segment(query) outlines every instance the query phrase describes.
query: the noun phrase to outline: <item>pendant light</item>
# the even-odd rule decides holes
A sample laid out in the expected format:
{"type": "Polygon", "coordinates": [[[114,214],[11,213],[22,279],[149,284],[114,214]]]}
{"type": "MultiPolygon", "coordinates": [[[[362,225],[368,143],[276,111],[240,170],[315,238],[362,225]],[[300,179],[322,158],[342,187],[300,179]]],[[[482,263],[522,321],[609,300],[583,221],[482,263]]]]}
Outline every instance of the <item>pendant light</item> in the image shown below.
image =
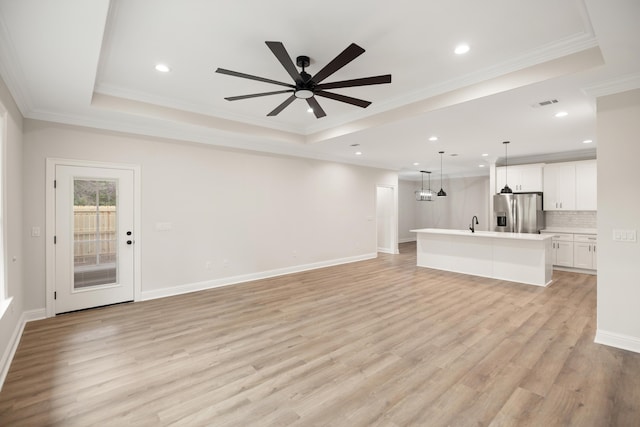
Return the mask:
{"type": "Polygon", "coordinates": [[[438,197],[446,197],[447,195],[447,193],[443,190],[442,181],[442,156],[444,153],[444,151],[440,151],[439,153],[441,158],[441,170],[440,168],[441,176],[441,188],[437,194],[438,197]]]}
{"type": "Polygon", "coordinates": [[[429,171],[420,171],[421,173],[422,180],[421,189],[415,191],[416,199],[418,201],[433,201],[433,193],[430,187],[430,176],[431,172],[429,171]],[[426,191],[424,188],[424,173],[428,174],[429,179],[429,183],[428,188],[426,191]]]}
{"type": "Polygon", "coordinates": [[[506,194],[513,193],[512,189],[508,186],[507,181],[507,172],[508,162],[507,149],[507,145],[511,142],[507,141],[504,141],[503,143],[505,147],[505,187],[501,189],[500,193],[502,194],[506,194]]]}

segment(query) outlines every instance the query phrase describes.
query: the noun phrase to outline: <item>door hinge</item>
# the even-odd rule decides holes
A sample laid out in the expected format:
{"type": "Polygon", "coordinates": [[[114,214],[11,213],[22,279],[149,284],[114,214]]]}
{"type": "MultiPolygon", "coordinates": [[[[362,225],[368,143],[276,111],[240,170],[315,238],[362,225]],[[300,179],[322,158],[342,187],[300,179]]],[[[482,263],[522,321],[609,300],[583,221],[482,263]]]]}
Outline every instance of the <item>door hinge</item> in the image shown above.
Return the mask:
{"type": "Polygon", "coordinates": [[[54,189],[57,188],[57,180],[54,180],[54,189]]]}
{"type": "Polygon", "coordinates": [[[58,299],[57,298],[57,292],[54,291],[54,300],[58,299]]]}
{"type": "Polygon", "coordinates": [[[58,243],[57,242],[57,236],[54,236],[54,244],[58,243]]]}

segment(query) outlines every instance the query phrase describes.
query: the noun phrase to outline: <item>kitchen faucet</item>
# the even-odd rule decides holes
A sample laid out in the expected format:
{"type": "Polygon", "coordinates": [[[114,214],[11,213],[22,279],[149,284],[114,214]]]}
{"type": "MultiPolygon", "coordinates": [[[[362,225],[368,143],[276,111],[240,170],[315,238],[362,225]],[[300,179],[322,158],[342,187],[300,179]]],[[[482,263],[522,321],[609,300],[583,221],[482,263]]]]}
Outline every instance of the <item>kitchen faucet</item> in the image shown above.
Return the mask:
{"type": "Polygon", "coordinates": [[[469,225],[469,229],[473,232],[471,233],[475,233],[475,225],[479,224],[477,216],[474,215],[472,218],[472,221],[470,227],[469,225]],[[475,223],[474,225],[474,221],[475,219],[475,223]]]}

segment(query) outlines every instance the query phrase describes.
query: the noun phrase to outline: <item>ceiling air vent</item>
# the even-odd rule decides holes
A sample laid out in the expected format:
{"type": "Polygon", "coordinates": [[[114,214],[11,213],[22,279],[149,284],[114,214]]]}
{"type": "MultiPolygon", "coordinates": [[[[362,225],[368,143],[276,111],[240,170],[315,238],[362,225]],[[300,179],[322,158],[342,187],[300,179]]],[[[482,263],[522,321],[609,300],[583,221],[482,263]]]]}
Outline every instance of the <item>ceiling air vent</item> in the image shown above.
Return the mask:
{"type": "Polygon", "coordinates": [[[537,108],[555,104],[559,102],[557,99],[549,99],[551,100],[547,100],[536,103],[532,105],[533,108],[537,108]]]}

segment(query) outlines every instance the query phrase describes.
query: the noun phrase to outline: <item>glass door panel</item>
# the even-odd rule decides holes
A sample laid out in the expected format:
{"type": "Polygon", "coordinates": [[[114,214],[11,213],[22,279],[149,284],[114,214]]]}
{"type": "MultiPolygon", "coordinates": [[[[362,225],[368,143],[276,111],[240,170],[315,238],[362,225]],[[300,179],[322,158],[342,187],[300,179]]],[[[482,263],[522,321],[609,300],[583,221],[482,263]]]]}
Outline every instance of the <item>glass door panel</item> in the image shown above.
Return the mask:
{"type": "Polygon", "coordinates": [[[117,238],[118,234],[117,213],[117,207],[118,181],[107,179],[99,180],[80,178],[74,178],[73,187],[73,207],[74,265],[73,290],[79,290],[91,287],[113,284],[118,282],[118,251],[117,238]]]}

